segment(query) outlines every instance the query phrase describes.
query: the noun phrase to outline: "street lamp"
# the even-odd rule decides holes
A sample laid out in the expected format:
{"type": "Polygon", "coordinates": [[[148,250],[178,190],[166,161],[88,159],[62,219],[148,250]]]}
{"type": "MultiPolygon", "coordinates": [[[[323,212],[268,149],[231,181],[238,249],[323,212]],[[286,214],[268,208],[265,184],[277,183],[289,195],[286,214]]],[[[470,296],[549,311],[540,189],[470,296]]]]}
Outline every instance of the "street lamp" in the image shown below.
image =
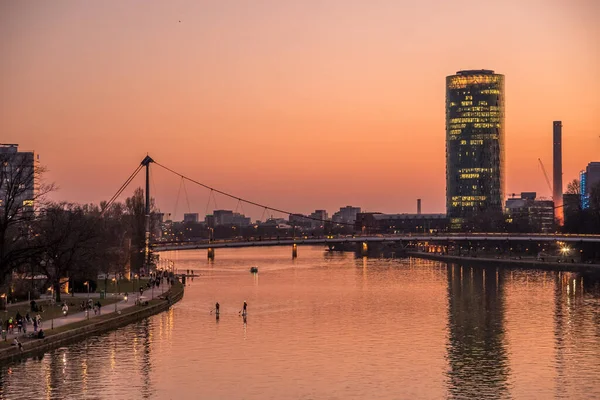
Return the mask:
{"type": "Polygon", "coordinates": [[[83,283],[85,284],[83,285],[87,286],[87,296],[88,300],[90,298],[90,294],[89,281],[87,281],[83,283]]]}
{"type": "Polygon", "coordinates": [[[119,286],[119,282],[117,278],[115,278],[117,277],[113,278],[113,282],[117,283],[116,284],[117,294],[120,294],[119,286]]]}

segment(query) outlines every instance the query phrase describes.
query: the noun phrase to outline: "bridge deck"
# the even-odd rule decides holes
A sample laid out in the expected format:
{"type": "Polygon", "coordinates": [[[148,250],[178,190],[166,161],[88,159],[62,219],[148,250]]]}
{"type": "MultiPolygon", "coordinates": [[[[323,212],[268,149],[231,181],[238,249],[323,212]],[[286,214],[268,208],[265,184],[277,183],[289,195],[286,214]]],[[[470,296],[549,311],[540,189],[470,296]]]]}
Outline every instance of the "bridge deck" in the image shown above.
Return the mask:
{"type": "Polygon", "coordinates": [[[600,235],[557,235],[535,234],[521,235],[491,234],[462,234],[454,235],[449,234],[445,235],[407,235],[339,237],[331,238],[324,237],[318,238],[287,238],[275,240],[216,241],[167,243],[156,242],[153,246],[154,251],[183,250],[218,248],[235,248],[269,246],[309,245],[350,243],[415,242],[478,241],[524,241],[547,242],[557,241],[564,242],[587,242],[600,243],[600,235]]]}

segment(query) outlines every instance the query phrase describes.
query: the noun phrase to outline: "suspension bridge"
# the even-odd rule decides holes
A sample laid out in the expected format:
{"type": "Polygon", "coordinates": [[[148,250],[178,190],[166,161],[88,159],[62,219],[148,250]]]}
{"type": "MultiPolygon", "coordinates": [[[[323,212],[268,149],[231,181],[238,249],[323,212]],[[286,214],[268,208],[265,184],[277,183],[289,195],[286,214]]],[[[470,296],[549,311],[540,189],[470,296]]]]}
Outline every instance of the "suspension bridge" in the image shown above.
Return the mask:
{"type": "MultiPolygon", "coordinates": [[[[450,247],[462,247],[479,249],[492,248],[511,251],[517,246],[524,250],[549,245],[562,246],[563,250],[571,246],[575,248],[581,248],[586,245],[596,245],[600,243],[600,235],[560,234],[453,233],[427,234],[361,235],[363,234],[311,236],[301,235],[269,237],[252,237],[216,240],[209,235],[208,239],[192,241],[160,240],[152,241],[150,229],[151,211],[151,200],[150,169],[151,163],[181,179],[181,183],[178,198],[182,188],[188,198],[184,182],[187,181],[209,191],[209,204],[212,197],[216,204],[215,193],[234,200],[239,206],[243,203],[263,209],[263,217],[266,212],[274,212],[286,215],[293,215],[303,219],[324,224],[330,221],[296,213],[243,198],[207,185],[161,164],[147,155],[106,205],[103,212],[116,200],[141,171],[145,167],[145,256],[146,264],[150,263],[150,253],[177,250],[207,250],[209,259],[214,259],[216,249],[279,246],[292,246],[292,257],[297,257],[299,245],[323,245],[332,250],[354,250],[366,256],[373,246],[379,250],[386,247],[398,250],[413,249],[419,246],[427,251],[434,249],[438,252],[447,252],[450,247]]],[[[347,225],[354,228],[354,224],[336,222],[335,225],[347,225]]]]}

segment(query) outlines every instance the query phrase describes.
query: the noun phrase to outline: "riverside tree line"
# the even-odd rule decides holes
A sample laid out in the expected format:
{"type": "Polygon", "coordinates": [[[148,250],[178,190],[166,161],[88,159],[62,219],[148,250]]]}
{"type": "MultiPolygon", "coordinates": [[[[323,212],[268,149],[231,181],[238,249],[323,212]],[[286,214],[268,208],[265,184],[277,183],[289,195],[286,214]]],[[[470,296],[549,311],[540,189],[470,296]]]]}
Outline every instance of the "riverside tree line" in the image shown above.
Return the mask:
{"type": "Polygon", "coordinates": [[[133,273],[139,273],[144,261],[145,216],[143,191],[140,187],[122,203],[113,203],[108,208],[105,201],[98,204],[78,204],[47,201],[48,194],[56,189],[55,184],[46,184],[43,180],[44,168],[28,168],[24,165],[15,164],[8,155],[0,155],[0,294],[3,300],[0,304],[16,299],[26,300],[29,292],[33,299],[49,288],[53,288],[59,302],[61,284],[67,277],[73,290],[85,291],[84,282],[89,281],[93,288],[99,274],[123,273],[127,268],[133,273]],[[44,276],[45,280],[34,282],[34,277],[44,276]],[[32,199],[30,194],[32,186],[36,188],[32,199]]]}

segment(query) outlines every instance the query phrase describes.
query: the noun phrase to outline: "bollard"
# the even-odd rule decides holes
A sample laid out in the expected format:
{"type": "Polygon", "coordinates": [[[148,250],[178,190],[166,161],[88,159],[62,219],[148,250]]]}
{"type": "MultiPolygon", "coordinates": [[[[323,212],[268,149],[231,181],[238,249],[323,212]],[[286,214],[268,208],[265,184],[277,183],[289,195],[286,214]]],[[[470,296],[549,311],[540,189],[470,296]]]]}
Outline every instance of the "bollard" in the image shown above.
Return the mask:
{"type": "Polygon", "coordinates": [[[214,260],[215,255],[214,248],[208,248],[208,259],[210,260],[214,260]]]}
{"type": "Polygon", "coordinates": [[[297,258],[297,244],[294,243],[292,249],[292,258],[297,258]]]}

